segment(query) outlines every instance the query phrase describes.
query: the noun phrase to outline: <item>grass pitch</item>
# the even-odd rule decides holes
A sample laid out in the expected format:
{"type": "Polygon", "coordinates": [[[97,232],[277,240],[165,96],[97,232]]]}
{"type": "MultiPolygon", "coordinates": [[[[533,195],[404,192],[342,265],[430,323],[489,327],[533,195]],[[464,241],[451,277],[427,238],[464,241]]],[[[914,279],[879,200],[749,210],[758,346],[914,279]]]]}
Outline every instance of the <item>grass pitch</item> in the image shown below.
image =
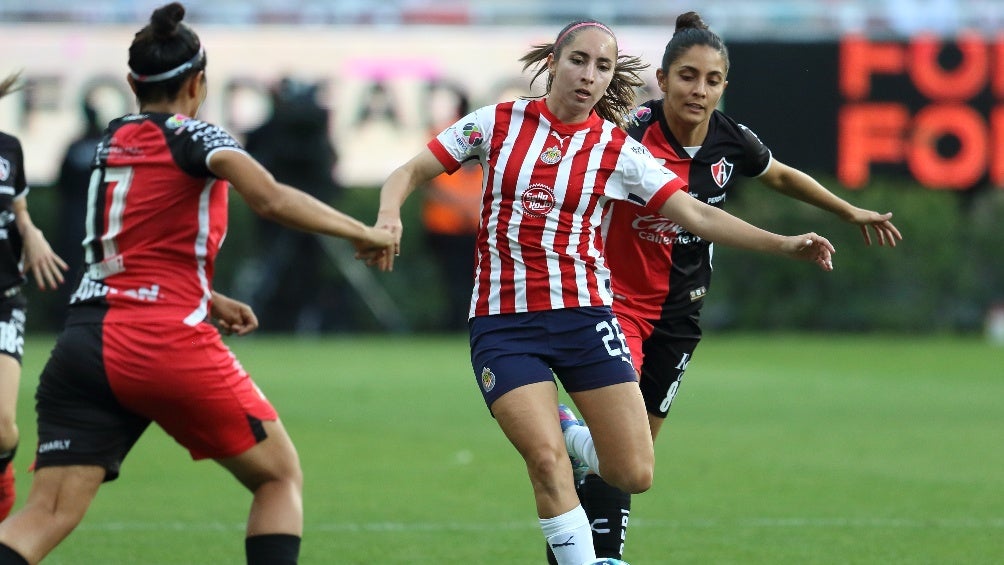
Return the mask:
{"type": "MultiPolygon", "coordinates": [[[[633,565],[690,564],[996,564],[1004,561],[1004,349],[975,339],[859,336],[759,336],[708,335],[689,366],[686,379],[658,443],[654,489],[635,498],[625,558],[633,565]]],[[[319,339],[253,337],[228,340],[235,353],[277,407],[300,452],[306,478],[303,564],[543,564],[543,544],[524,467],[485,409],[470,369],[466,335],[431,337],[334,337],[319,339]]],[[[83,524],[45,562],[50,564],[161,565],[243,564],[243,527],[250,496],[212,462],[192,463],[185,452],[157,428],[150,429],[124,464],[120,480],[104,485],[83,524]]],[[[30,481],[26,469],[35,440],[32,394],[52,339],[35,337],[27,342],[19,414],[23,448],[15,461],[22,504],[30,481]]]]}

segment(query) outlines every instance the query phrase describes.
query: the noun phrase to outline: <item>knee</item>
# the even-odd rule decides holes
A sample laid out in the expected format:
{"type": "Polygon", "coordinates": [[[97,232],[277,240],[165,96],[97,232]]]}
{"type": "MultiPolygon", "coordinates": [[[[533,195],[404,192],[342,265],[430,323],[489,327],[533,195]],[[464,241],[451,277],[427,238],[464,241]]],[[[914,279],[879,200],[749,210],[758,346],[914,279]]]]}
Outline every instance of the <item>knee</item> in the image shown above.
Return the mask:
{"type": "Polygon", "coordinates": [[[0,453],[8,451],[13,448],[18,444],[19,436],[19,430],[13,418],[5,415],[0,417],[0,453]]]}
{"type": "Polygon", "coordinates": [[[549,446],[542,446],[536,449],[523,453],[529,475],[532,482],[549,490],[556,490],[559,476],[564,468],[562,460],[567,461],[568,457],[566,451],[549,446]]]}
{"type": "Polygon", "coordinates": [[[610,469],[603,468],[600,474],[606,482],[625,492],[632,494],[638,494],[646,491],[652,487],[654,473],[654,462],[634,461],[636,462],[619,464],[610,469]]]}

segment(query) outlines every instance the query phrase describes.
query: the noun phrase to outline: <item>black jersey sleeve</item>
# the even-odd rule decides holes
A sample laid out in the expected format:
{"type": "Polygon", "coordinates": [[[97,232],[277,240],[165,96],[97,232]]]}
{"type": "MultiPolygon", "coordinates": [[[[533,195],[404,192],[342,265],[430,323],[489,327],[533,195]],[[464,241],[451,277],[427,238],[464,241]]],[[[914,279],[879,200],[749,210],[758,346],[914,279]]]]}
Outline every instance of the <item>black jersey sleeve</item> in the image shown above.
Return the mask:
{"type": "Polygon", "coordinates": [[[771,152],[767,146],[762,142],[756,134],[745,125],[736,123],[743,148],[745,157],[742,161],[740,171],[744,176],[751,177],[757,177],[765,172],[770,162],[771,156],[771,152]]]}
{"type": "Polygon", "coordinates": [[[244,151],[240,143],[221,127],[195,119],[172,116],[166,125],[170,129],[174,129],[173,134],[168,136],[170,148],[177,165],[188,174],[198,177],[214,177],[208,166],[209,159],[213,153],[219,150],[233,150],[244,151]]]}

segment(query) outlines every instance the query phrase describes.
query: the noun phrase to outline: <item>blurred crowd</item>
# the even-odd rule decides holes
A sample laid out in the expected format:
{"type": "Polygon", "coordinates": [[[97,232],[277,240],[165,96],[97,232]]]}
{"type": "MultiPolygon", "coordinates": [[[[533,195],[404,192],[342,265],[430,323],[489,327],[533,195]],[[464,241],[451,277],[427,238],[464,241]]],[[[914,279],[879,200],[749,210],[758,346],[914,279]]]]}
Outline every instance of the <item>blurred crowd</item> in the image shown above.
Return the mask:
{"type": "MultiPolygon", "coordinates": [[[[629,3],[610,2],[606,0],[554,0],[547,2],[532,0],[386,0],[379,2],[360,0],[194,0],[186,2],[192,22],[235,25],[277,24],[368,25],[434,24],[457,25],[545,25],[568,21],[586,14],[614,25],[671,25],[678,14],[694,7],[691,2],[680,0],[639,0],[629,3]]],[[[1004,2],[996,0],[823,0],[808,2],[801,0],[705,0],[700,3],[701,14],[715,22],[721,36],[732,40],[759,37],[780,37],[786,40],[829,37],[848,32],[864,32],[874,36],[902,36],[924,31],[949,35],[965,28],[994,34],[1004,26],[1004,2]]],[[[140,22],[161,0],[94,0],[84,3],[73,0],[4,0],[0,5],[0,22],[140,22]]]]}

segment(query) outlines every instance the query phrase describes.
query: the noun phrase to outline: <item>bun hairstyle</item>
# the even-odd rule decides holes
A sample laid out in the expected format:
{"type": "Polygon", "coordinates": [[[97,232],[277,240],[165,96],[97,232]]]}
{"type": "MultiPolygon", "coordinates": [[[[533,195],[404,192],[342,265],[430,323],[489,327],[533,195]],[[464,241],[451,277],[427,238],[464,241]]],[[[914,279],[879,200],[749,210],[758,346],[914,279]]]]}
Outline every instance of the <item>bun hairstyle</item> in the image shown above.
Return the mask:
{"type": "Polygon", "coordinates": [[[727,75],[730,64],[727,48],[721,38],[708,27],[697,12],[692,11],[681,14],[677,17],[675,30],[673,36],[666,46],[661,66],[662,72],[668,72],[671,65],[688,50],[695,45],[706,45],[718,51],[722,57],[727,75]]]}
{"type": "Polygon", "coordinates": [[[137,32],[130,47],[128,63],[139,103],[173,100],[186,80],[206,67],[206,56],[198,35],[182,21],[185,15],[185,7],[176,1],[154,10],[147,25],[137,32]]]}
{"type": "MultiPolygon", "coordinates": [[[[623,128],[627,126],[627,114],[635,105],[635,89],[644,86],[646,82],[638,75],[649,66],[636,56],[623,55],[618,52],[613,76],[605,93],[596,104],[594,109],[599,116],[623,128]]],[[[612,31],[604,24],[596,20],[586,19],[571,22],[560,31],[555,42],[535,45],[521,59],[524,71],[536,65],[536,69],[530,82],[531,87],[535,80],[548,71],[546,62],[547,56],[553,54],[555,59],[559,59],[564,47],[574,39],[583,29],[598,28],[615,37],[612,31]]],[[[545,96],[550,93],[553,77],[548,74],[545,92],[545,96]]]]}

